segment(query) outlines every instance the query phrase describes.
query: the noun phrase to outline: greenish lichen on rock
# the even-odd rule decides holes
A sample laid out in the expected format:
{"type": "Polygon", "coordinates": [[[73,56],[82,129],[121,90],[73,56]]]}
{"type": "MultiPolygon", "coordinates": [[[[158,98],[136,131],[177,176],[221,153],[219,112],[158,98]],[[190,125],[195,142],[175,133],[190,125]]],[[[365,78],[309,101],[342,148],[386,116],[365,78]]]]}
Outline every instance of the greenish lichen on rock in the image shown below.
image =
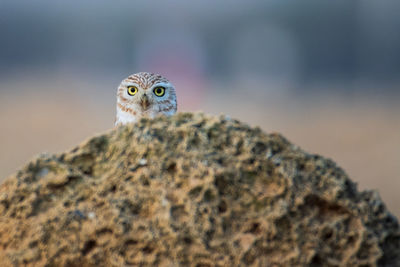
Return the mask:
{"type": "Polygon", "coordinates": [[[400,235],[398,222],[388,211],[376,192],[372,191],[359,192],[355,185],[335,163],[320,156],[306,153],[278,134],[267,134],[224,116],[215,117],[198,114],[183,113],[170,117],[159,117],[153,120],[143,119],[135,125],[122,126],[89,140],[71,151],[58,155],[42,155],[4,182],[0,188],[0,266],[177,266],[400,266],[400,235]]]}

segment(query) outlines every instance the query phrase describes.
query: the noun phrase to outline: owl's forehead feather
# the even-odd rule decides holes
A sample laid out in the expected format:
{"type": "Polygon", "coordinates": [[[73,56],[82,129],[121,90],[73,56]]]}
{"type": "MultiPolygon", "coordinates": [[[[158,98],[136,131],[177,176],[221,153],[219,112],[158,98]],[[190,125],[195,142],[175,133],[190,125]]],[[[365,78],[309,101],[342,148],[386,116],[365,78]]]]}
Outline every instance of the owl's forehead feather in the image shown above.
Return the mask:
{"type": "Polygon", "coordinates": [[[138,72],[140,73],[133,74],[126,78],[125,81],[127,82],[131,82],[135,83],[140,87],[143,89],[146,89],[151,87],[155,84],[160,83],[169,83],[169,81],[161,75],[152,73],[144,72],[138,72]]]}

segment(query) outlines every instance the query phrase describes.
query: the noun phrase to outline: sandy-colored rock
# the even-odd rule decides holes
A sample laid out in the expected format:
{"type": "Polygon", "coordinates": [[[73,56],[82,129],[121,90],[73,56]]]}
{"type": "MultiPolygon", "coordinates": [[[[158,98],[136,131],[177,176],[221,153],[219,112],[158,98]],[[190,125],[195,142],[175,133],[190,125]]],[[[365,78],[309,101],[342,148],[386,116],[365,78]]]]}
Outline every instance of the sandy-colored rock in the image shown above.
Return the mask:
{"type": "Polygon", "coordinates": [[[226,117],[211,117],[200,114],[179,114],[169,118],[162,117],[151,120],[144,119],[135,125],[123,126],[91,139],[69,152],[58,155],[42,155],[0,185],[0,266],[234,266],[400,266],[400,235],[398,221],[389,213],[375,191],[358,192],[355,185],[335,163],[323,157],[306,153],[277,134],[267,134],[226,117]]]}

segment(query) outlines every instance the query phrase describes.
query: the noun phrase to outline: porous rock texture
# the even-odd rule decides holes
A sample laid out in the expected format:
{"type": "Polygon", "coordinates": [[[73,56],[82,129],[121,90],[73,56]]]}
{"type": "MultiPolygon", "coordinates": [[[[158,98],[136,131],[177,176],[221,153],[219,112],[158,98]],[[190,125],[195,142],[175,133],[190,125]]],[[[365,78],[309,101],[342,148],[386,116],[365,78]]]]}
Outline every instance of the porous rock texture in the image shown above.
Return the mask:
{"type": "Polygon", "coordinates": [[[16,174],[5,181],[0,187],[0,266],[400,266],[400,239],[398,222],[388,211],[375,191],[359,192],[347,175],[330,160],[305,152],[278,134],[268,134],[225,116],[215,117],[198,114],[182,113],[169,118],[161,117],[152,120],[144,119],[134,125],[122,126],[89,140],[71,151],[58,155],[44,155],[34,160],[16,174]]]}

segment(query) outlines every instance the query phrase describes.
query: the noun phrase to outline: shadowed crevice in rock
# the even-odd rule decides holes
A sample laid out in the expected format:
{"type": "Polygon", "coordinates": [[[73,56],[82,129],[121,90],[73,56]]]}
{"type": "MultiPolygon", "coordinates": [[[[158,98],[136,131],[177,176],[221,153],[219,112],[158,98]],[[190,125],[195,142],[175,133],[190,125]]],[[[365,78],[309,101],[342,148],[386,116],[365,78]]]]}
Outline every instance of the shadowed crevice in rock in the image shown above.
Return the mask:
{"type": "Polygon", "coordinates": [[[356,186],[334,162],[320,156],[307,153],[278,134],[268,134],[227,117],[214,117],[201,114],[182,113],[171,117],[160,117],[152,120],[142,119],[138,124],[119,127],[85,142],[71,151],[56,155],[42,155],[5,181],[0,188],[0,266],[20,265],[31,266],[177,266],[361,266],[400,266],[400,236],[398,222],[388,211],[377,193],[373,191],[358,192],[356,186]]]}

